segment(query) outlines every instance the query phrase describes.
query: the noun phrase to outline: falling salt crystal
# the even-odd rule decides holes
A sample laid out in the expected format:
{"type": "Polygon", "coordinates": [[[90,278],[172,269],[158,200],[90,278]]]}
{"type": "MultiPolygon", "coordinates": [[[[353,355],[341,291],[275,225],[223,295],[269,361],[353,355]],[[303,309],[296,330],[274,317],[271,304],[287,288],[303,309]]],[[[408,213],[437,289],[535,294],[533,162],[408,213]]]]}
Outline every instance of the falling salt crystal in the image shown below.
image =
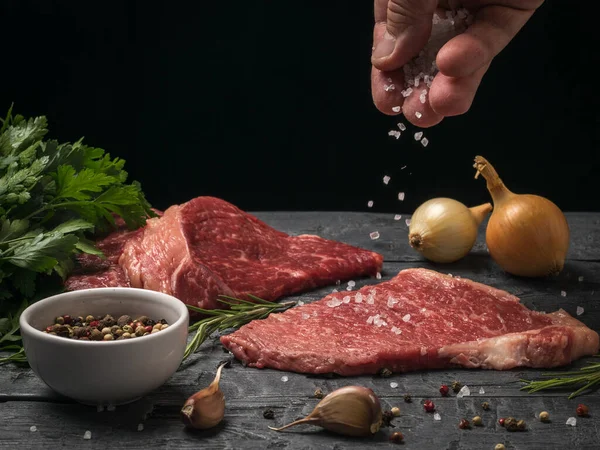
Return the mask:
{"type": "Polygon", "coordinates": [[[417,111],[416,113],[415,111],[415,115],[419,120],[422,116],[422,113],[417,111]]]}
{"type": "Polygon", "coordinates": [[[406,129],[406,128],[405,124],[400,122],[400,123],[397,124],[398,128],[402,131],[405,131],[406,129]]]}
{"type": "Polygon", "coordinates": [[[402,216],[398,214],[397,213],[394,217],[394,221],[395,219],[396,221],[401,219],[402,216]]]}
{"type": "Polygon", "coordinates": [[[485,395],[485,391],[483,387],[482,386],[479,390],[479,394],[483,395],[484,393],[485,395]]]}
{"type": "Polygon", "coordinates": [[[367,207],[368,206],[370,208],[373,206],[374,202],[372,200],[368,201],[367,207]]]}
{"type": "Polygon", "coordinates": [[[388,133],[389,136],[394,136],[398,140],[401,135],[400,131],[394,130],[390,130],[388,133]]]}
{"type": "Polygon", "coordinates": [[[400,106],[394,106],[393,108],[392,106],[392,111],[395,112],[400,112],[401,108],[400,106]]]}
{"type": "Polygon", "coordinates": [[[409,226],[410,226],[411,222],[411,219],[409,218],[405,220],[406,225],[409,226]]]}
{"type": "Polygon", "coordinates": [[[97,412],[103,412],[104,410],[104,406],[102,405],[97,405],[97,412]]]}
{"type": "Polygon", "coordinates": [[[578,316],[583,314],[584,312],[584,308],[580,306],[578,306],[576,310],[576,312],[578,316]]]}
{"type": "Polygon", "coordinates": [[[575,427],[577,422],[577,419],[574,417],[569,417],[566,422],[566,425],[569,425],[575,427]]]}
{"type": "Polygon", "coordinates": [[[370,238],[373,240],[375,240],[379,238],[380,236],[379,232],[377,231],[375,231],[370,233],[370,238]]]}
{"type": "Polygon", "coordinates": [[[398,195],[398,199],[399,201],[403,201],[405,198],[405,193],[403,192],[399,192],[398,195]]]}
{"type": "Polygon", "coordinates": [[[583,276],[579,276],[578,279],[579,282],[583,282],[584,281],[584,277],[583,276]]]}
{"type": "Polygon", "coordinates": [[[386,176],[383,177],[383,183],[387,185],[389,182],[391,178],[390,177],[386,175],[386,176]]]}
{"type": "Polygon", "coordinates": [[[306,313],[302,313],[302,319],[306,320],[307,319],[311,316],[310,315],[306,313]]]}
{"type": "Polygon", "coordinates": [[[281,381],[283,382],[287,382],[289,380],[288,376],[285,376],[285,375],[281,377],[281,381]]]}
{"type": "Polygon", "coordinates": [[[390,385],[390,387],[394,389],[398,387],[398,383],[396,382],[391,382],[390,385]]]}
{"type": "Polygon", "coordinates": [[[144,427],[144,426],[141,422],[139,425],[138,423],[137,430],[138,431],[143,431],[144,427]]]}
{"type": "MultiPolygon", "coordinates": [[[[297,303],[297,306],[303,306],[305,303],[301,300],[300,299],[297,303]]],[[[334,289],[335,292],[338,292],[336,291],[338,290],[334,289]]]]}
{"type": "Polygon", "coordinates": [[[562,297],[566,297],[567,295],[566,291],[561,291],[561,295],[562,297]]]}
{"type": "Polygon", "coordinates": [[[115,411],[116,407],[113,405],[109,405],[106,407],[107,411],[115,411]]]}
{"type": "Polygon", "coordinates": [[[83,438],[83,439],[88,440],[92,439],[91,438],[91,431],[87,430],[89,431],[85,431],[83,438]]]}
{"type": "Polygon", "coordinates": [[[35,432],[37,431],[37,427],[35,426],[31,426],[30,428],[30,432],[35,432]]]}
{"type": "Polygon", "coordinates": [[[411,318],[411,315],[410,314],[406,314],[406,315],[402,317],[402,320],[405,322],[409,322],[411,318]]]}
{"type": "Polygon", "coordinates": [[[376,279],[381,279],[382,277],[381,273],[379,272],[377,272],[376,277],[376,279]]]}
{"type": "Polygon", "coordinates": [[[461,398],[465,396],[470,396],[471,394],[469,387],[465,385],[466,386],[463,386],[457,394],[456,398],[461,398]]]}
{"type": "Polygon", "coordinates": [[[429,142],[427,138],[422,138],[421,143],[423,147],[426,147],[427,146],[429,142]]]}
{"type": "Polygon", "coordinates": [[[441,421],[441,417],[439,413],[437,412],[435,412],[433,417],[435,421],[441,421]]]}
{"type": "Polygon", "coordinates": [[[414,139],[418,141],[422,138],[423,134],[423,132],[416,132],[414,135],[414,139]]]}

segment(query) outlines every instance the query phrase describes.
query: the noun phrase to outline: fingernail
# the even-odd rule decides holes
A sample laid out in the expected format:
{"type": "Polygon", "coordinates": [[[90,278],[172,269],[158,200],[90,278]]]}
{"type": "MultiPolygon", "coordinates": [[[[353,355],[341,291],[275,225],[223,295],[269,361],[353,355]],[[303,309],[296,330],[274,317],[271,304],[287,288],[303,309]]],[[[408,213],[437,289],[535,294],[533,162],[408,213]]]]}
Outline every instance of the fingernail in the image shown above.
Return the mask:
{"type": "Polygon", "coordinates": [[[383,38],[377,45],[375,49],[372,54],[373,58],[381,58],[389,56],[393,51],[395,47],[396,42],[396,38],[390,34],[386,31],[384,34],[383,38]]]}

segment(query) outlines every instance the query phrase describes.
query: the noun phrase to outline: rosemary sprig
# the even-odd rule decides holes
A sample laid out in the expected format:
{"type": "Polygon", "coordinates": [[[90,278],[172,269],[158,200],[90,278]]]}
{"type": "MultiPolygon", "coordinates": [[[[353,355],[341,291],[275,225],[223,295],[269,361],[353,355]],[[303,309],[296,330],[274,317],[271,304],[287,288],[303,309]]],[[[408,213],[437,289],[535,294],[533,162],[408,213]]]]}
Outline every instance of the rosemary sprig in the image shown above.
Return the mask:
{"type": "Polygon", "coordinates": [[[187,346],[184,355],[183,360],[195,353],[202,343],[211,335],[215,332],[231,328],[238,328],[245,324],[258,319],[262,319],[274,312],[281,312],[295,305],[294,301],[279,303],[271,302],[252,295],[247,296],[253,300],[252,302],[224,295],[220,295],[217,300],[224,304],[228,305],[230,309],[217,309],[209,310],[188,305],[186,306],[192,311],[197,312],[210,316],[200,320],[189,327],[189,333],[195,332],[194,336],[187,346]]]}
{"type": "MultiPolygon", "coordinates": [[[[541,376],[552,379],[547,380],[539,380],[535,381],[529,380],[519,380],[527,384],[520,390],[526,390],[530,393],[553,388],[563,388],[569,386],[575,386],[584,385],[570,394],[568,398],[571,399],[581,394],[595,386],[600,384],[600,363],[591,361],[587,361],[589,365],[578,370],[556,373],[549,373],[541,376]]],[[[595,355],[595,357],[600,357],[600,355],[595,355]]]]}
{"type": "Polygon", "coordinates": [[[0,352],[9,351],[17,351],[6,357],[0,357],[0,365],[10,362],[19,363],[27,363],[27,359],[24,352],[24,348],[20,346],[16,345],[10,345],[0,349],[0,352]]]}

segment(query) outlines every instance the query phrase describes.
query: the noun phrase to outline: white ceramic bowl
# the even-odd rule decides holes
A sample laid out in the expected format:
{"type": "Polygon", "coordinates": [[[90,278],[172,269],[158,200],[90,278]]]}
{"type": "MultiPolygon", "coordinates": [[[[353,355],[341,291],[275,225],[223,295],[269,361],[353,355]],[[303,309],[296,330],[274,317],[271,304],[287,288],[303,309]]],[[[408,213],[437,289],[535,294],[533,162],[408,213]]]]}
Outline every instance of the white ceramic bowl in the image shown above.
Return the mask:
{"type": "Polygon", "coordinates": [[[26,354],[31,368],[50,388],[63,395],[85,404],[100,405],[119,405],[137,400],[165,383],[175,372],[181,363],[187,342],[189,313],[184,303],[172,296],[150,290],[130,288],[95,288],[64,293],[41,300],[28,307],[20,317],[21,333],[26,354]],[[96,316],[110,314],[116,318],[125,314],[135,317],[145,315],[156,320],[163,318],[168,322],[169,327],[157,333],[132,339],[109,341],[81,341],[48,334],[41,331],[54,322],[55,317],[66,314],[77,316],[90,314],[96,316]]]}

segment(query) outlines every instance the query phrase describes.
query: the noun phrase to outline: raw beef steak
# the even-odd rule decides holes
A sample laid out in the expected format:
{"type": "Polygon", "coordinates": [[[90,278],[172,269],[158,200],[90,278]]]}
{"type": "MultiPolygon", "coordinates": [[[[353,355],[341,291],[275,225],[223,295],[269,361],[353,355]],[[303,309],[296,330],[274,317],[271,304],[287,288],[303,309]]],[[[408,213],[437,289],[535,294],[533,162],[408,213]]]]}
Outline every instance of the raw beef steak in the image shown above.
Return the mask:
{"type": "Polygon", "coordinates": [[[397,372],[456,366],[503,370],[521,366],[548,368],[567,364],[583,356],[597,353],[599,349],[599,335],[562,310],[547,314],[532,311],[521,305],[518,298],[508,293],[482,284],[424,269],[406,269],[391,280],[350,293],[342,292],[331,294],[321,300],[249,323],[230,335],[222,336],[221,341],[235,356],[249,366],[315,374],[332,372],[342,375],[374,374],[384,368],[397,372]]]}
{"type": "MultiPolygon", "coordinates": [[[[271,227],[227,202],[213,197],[198,197],[184,204],[172,206],[166,210],[161,218],[150,219],[144,229],[128,235],[124,242],[114,246],[114,255],[118,255],[116,267],[113,257],[109,258],[108,268],[101,272],[102,281],[112,275],[109,281],[125,282],[127,286],[156,290],[170,294],[189,304],[208,309],[223,306],[215,299],[221,294],[243,298],[250,294],[269,300],[359,276],[374,275],[381,270],[383,257],[377,253],[311,235],[290,236],[271,227]]],[[[85,278],[81,276],[67,285],[77,288],[85,287],[85,278]]],[[[99,284],[98,274],[90,274],[93,286],[99,284]]]]}

